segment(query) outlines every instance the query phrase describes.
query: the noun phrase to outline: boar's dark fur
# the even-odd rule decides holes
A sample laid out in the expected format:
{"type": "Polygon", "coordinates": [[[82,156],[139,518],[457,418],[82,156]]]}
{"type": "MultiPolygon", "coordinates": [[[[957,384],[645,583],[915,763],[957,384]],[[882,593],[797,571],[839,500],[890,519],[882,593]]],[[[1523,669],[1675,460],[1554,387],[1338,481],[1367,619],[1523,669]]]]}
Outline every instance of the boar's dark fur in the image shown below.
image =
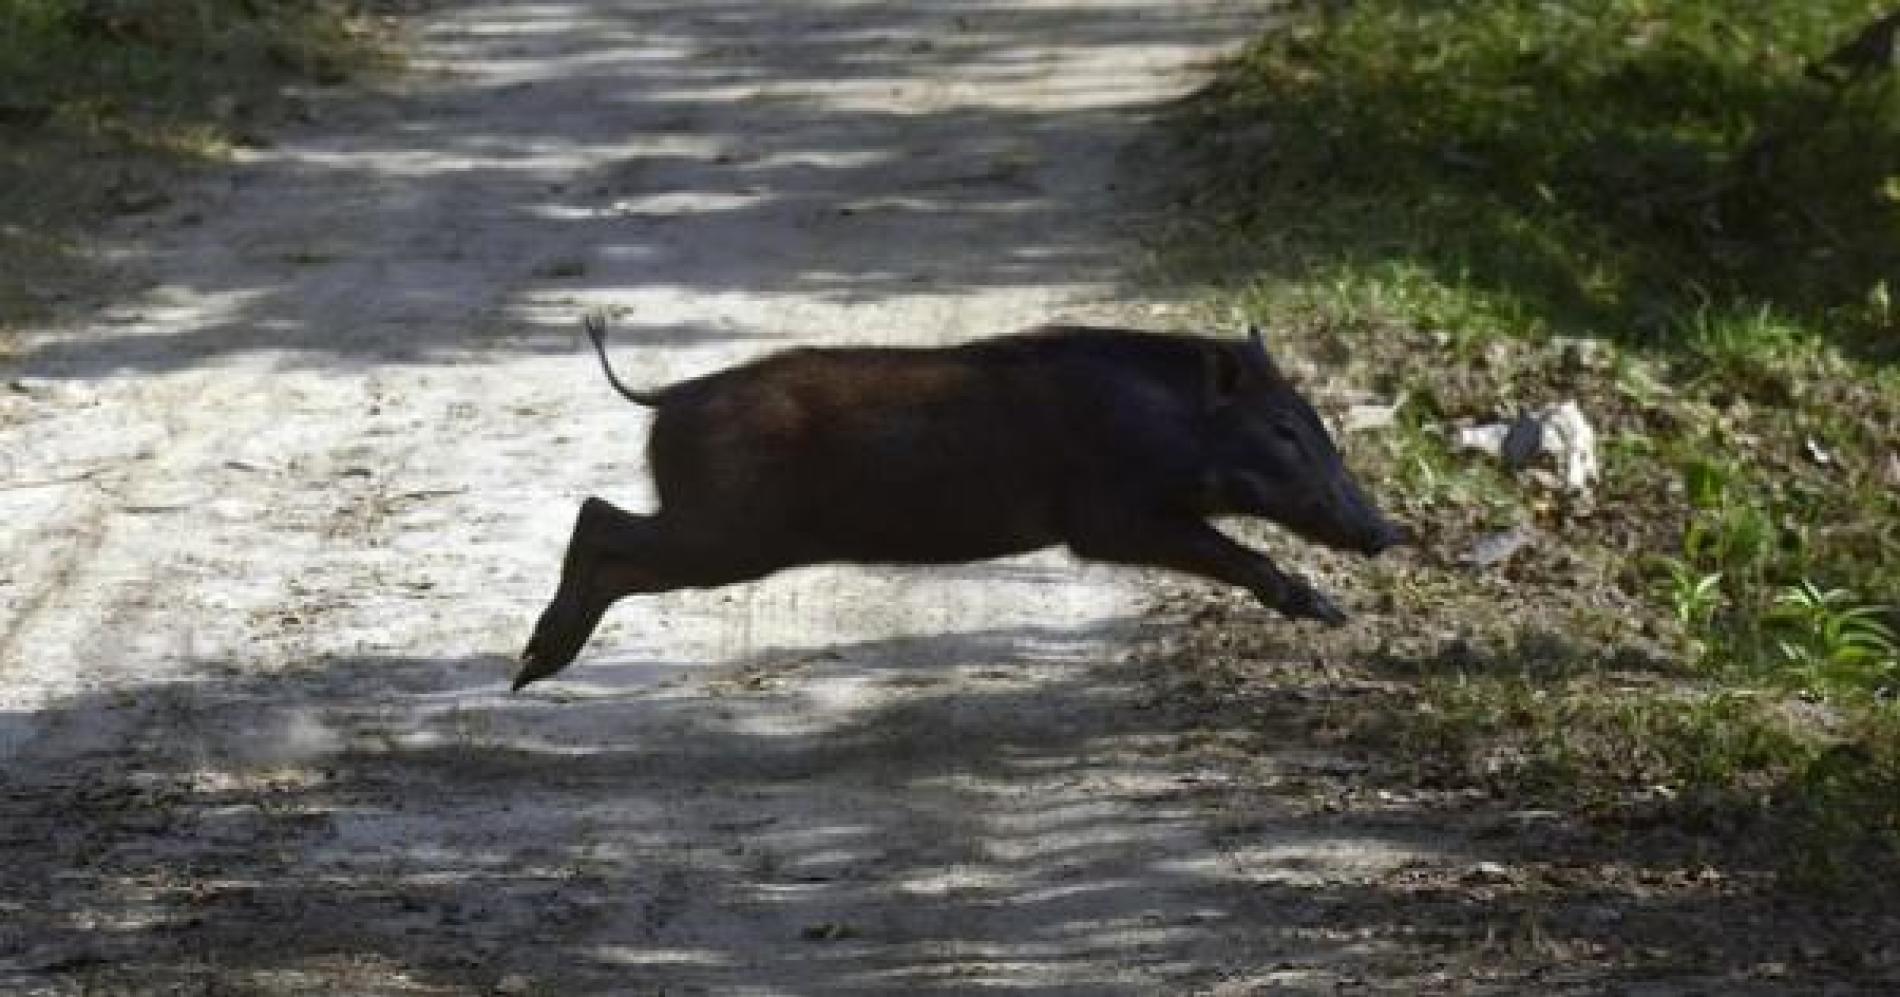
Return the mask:
{"type": "Polygon", "coordinates": [[[658,389],[638,391],[619,382],[606,358],[603,320],[590,316],[586,328],[617,391],[656,410],[648,451],[661,508],[649,515],[627,513],[596,497],[584,501],[566,554],[559,586],[527,646],[515,688],[557,672],[574,659],[610,605],[626,595],[743,582],[792,566],[826,562],[961,563],[1064,544],[1082,558],[1171,569],[1241,586],[1286,616],[1341,623],[1346,617],[1325,595],[1207,525],[1209,515],[1242,514],[1265,517],[1321,544],[1373,554],[1405,537],[1377,511],[1347,471],[1321,421],[1273,364],[1257,331],[1240,341],[1101,328],[1051,327],[941,349],[847,348],[793,350],[658,389]]]}

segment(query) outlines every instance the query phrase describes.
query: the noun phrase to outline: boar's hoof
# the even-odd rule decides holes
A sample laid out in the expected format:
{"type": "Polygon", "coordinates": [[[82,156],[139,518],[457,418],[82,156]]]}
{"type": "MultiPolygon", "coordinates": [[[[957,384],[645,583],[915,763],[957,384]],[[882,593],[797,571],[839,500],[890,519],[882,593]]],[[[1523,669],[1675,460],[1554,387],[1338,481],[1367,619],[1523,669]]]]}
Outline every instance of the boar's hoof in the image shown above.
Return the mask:
{"type": "Polygon", "coordinates": [[[543,660],[538,658],[531,652],[524,652],[521,658],[522,666],[511,683],[511,691],[519,691],[530,684],[553,673],[556,669],[547,666],[543,660]]]}
{"type": "Polygon", "coordinates": [[[1349,616],[1327,596],[1303,581],[1295,581],[1289,590],[1285,599],[1279,606],[1279,611],[1290,619],[1313,619],[1334,627],[1340,626],[1348,622],[1349,616]]]}
{"type": "Polygon", "coordinates": [[[592,628],[573,618],[570,610],[558,600],[543,615],[520,658],[522,665],[512,684],[512,691],[518,691],[531,683],[555,674],[567,666],[578,654],[592,628]]]}
{"type": "Polygon", "coordinates": [[[547,677],[560,670],[563,665],[555,663],[556,659],[552,656],[539,652],[531,641],[529,648],[523,652],[520,659],[521,665],[511,685],[511,691],[519,691],[531,683],[547,677]]]}

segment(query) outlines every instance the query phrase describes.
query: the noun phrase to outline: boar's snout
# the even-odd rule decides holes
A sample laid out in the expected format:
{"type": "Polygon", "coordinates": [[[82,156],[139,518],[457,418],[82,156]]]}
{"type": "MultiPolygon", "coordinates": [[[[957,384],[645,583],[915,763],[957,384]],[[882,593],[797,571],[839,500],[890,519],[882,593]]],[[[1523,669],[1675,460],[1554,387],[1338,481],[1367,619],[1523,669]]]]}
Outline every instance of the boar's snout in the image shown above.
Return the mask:
{"type": "Polygon", "coordinates": [[[1414,541],[1411,529],[1387,518],[1350,477],[1342,471],[1329,502],[1324,507],[1322,515],[1330,527],[1318,538],[1334,547],[1374,557],[1392,547],[1411,545],[1414,541]]]}
{"type": "Polygon", "coordinates": [[[1408,527],[1389,521],[1375,511],[1368,516],[1347,526],[1344,530],[1322,541],[1335,548],[1374,557],[1393,547],[1408,546],[1414,543],[1412,531],[1408,527]]]}
{"type": "Polygon", "coordinates": [[[1363,549],[1368,556],[1375,556],[1392,547],[1415,545],[1416,540],[1412,530],[1406,526],[1383,519],[1375,527],[1369,536],[1363,549]]]}

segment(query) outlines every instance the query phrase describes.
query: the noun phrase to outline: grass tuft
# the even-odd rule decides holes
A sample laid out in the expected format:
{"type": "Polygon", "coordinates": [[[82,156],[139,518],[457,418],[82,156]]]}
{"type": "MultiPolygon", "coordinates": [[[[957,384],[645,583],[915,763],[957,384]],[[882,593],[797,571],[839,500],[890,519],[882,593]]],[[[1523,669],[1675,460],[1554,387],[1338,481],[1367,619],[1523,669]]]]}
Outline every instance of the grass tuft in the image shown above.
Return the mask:
{"type": "Polygon", "coordinates": [[[1894,871],[1900,835],[1900,714],[1889,708],[1851,716],[1811,707],[1792,709],[1773,698],[1729,690],[1697,690],[1632,697],[1609,692],[1598,679],[1549,684],[1510,676],[1465,676],[1428,682],[1422,706],[1365,712],[1351,721],[1349,737],[1413,762],[1412,780],[1438,788],[1479,788],[1498,798],[1571,810],[1602,824],[1637,830],[1664,828],[1672,834],[1727,842],[1731,858],[1775,866],[1802,885],[1838,892],[1874,888],[1857,877],[1894,871]]]}

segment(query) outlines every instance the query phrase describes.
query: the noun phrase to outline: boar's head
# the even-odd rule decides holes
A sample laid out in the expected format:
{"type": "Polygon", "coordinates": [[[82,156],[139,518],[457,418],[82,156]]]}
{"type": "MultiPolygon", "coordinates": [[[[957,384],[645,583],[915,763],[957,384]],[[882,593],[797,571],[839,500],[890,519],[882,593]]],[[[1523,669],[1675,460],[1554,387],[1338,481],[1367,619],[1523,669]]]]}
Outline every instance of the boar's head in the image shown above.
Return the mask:
{"type": "Polygon", "coordinates": [[[1410,540],[1406,530],[1386,518],[1350,474],[1320,417],[1273,363],[1258,328],[1249,325],[1247,342],[1216,347],[1209,353],[1209,482],[1215,511],[1259,516],[1273,521],[1314,542],[1371,555],[1410,540]]]}

